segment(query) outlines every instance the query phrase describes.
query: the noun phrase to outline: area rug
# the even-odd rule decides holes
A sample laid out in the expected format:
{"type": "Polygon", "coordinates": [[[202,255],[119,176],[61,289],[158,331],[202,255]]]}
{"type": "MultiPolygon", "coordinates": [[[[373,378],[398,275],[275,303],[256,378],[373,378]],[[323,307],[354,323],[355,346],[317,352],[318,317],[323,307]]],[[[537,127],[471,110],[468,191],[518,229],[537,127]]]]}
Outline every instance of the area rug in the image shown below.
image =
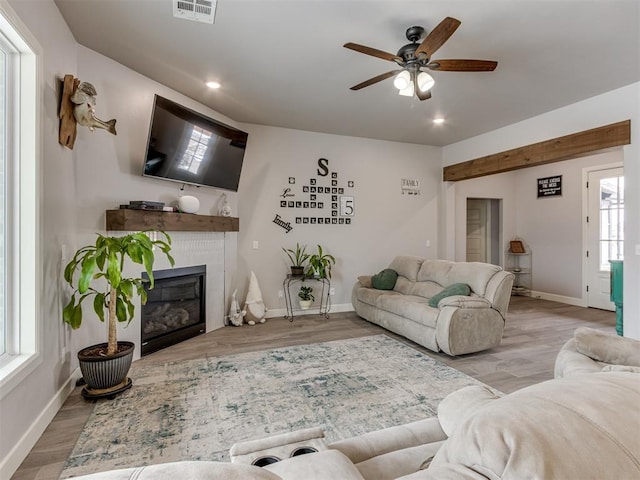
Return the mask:
{"type": "Polygon", "coordinates": [[[386,335],[367,337],[155,365],[132,367],[133,388],[111,401],[103,400],[97,403],[63,469],[62,478],[113,469],[182,460],[206,460],[229,461],[229,447],[237,442],[315,426],[324,428],[328,442],[399,424],[435,416],[438,402],[451,392],[468,385],[482,383],[386,335]]]}

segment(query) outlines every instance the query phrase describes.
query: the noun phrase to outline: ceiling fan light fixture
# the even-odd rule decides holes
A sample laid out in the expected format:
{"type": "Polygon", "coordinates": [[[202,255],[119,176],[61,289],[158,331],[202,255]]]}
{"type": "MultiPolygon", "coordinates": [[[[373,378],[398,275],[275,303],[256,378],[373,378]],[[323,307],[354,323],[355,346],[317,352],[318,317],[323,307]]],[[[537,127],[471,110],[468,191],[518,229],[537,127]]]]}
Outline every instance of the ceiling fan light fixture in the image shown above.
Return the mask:
{"type": "Polygon", "coordinates": [[[411,77],[409,71],[404,70],[395,77],[394,81],[394,85],[399,91],[406,90],[411,84],[411,77]]]}
{"type": "Polygon", "coordinates": [[[426,92],[431,89],[435,85],[435,81],[432,76],[425,72],[419,72],[417,79],[418,87],[421,92],[426,92]]]}
{"type": "Polygon", "coordinates": [[[399,90],[399,95],[411,97],[414,95],[414,87],[413,83],[409,83],[407,87],[399,90]]]}

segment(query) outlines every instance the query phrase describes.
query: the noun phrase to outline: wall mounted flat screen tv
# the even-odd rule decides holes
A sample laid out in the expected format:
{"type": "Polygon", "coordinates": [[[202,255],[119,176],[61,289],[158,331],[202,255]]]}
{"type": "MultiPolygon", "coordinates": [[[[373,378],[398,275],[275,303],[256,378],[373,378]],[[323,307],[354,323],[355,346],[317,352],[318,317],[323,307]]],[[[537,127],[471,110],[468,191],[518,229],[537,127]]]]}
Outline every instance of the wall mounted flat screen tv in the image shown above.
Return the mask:
{"type": "Polygon", "coordinates": [[[156,94],[149,133],[145,158],[143,176],[159,178],[186,184],[213,187],[226,190],[237,191],[241,172],[248,134],[223,124],[160,96],[156,94]]]}

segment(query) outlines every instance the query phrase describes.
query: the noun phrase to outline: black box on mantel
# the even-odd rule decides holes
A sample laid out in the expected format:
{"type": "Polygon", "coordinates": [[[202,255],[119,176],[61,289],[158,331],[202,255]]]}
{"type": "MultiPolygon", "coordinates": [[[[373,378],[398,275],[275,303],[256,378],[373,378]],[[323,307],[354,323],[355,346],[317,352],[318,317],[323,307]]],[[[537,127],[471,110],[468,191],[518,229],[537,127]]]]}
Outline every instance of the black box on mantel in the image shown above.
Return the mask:
{"type": "Polygon", "coordinates": [[[127,209],[148,210],[156,210],[161,211],[165,210],[165,202],[148,201],[144,201],[130,201],[129,205],[120,205],[120,209],[127,209]]]}

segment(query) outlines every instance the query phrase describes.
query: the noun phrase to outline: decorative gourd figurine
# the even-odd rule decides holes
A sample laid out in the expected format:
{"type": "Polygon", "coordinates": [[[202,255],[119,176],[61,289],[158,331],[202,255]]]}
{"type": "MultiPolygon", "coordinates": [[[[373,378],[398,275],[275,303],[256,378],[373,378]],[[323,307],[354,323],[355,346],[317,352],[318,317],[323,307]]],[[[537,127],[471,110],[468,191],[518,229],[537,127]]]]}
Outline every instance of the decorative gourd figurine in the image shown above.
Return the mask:
{"type": "Polygon", "coordinates": [[[231,213],[231,208],[227,200],[226,194],[222,195],[223,200],[223,204],[220,210],[220,215],[224,217],[230,217],[232,212],[231,213]]]}

